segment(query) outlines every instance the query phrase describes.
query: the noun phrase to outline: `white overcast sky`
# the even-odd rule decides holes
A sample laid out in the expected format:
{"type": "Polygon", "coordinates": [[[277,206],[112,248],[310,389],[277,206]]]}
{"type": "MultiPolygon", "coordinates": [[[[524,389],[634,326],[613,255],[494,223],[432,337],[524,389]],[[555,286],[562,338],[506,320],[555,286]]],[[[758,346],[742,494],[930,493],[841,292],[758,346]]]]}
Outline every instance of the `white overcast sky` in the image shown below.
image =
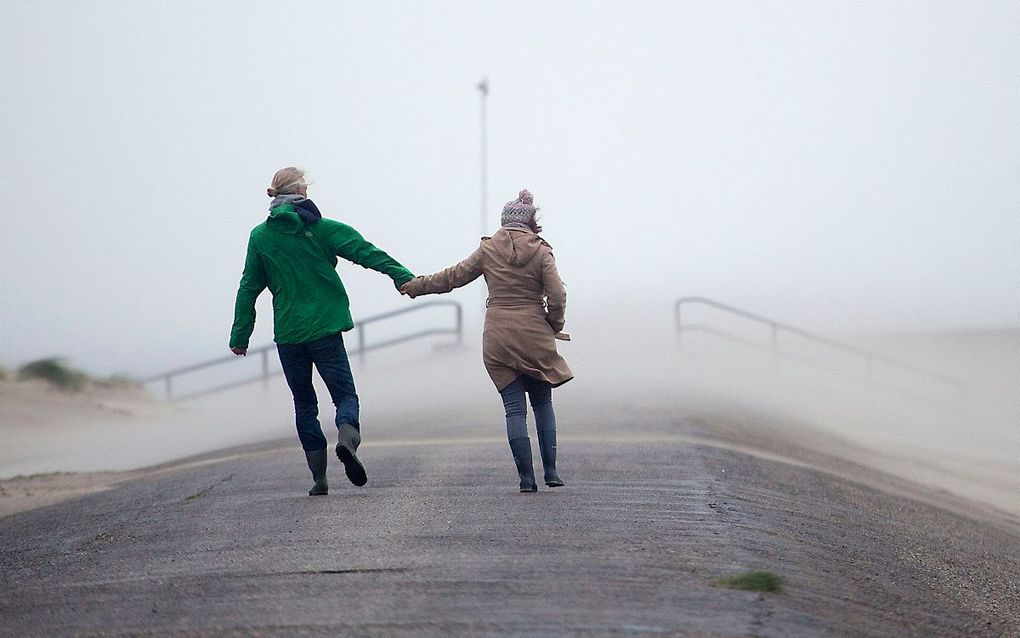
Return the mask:
{"type": "MultiPolygon", "coordinates": [[[[429,273],[464,257],[476,246],[479,230],[479,96],[474,84],[489,76],[490,232],[503,202],[525,186],[532,189],[569,290],[574,317],[591,322],[628,311],[636,330],[647,312],[669,313],[673,298],[697,293],[823,330],[922,330],[1016,327],[1020,307],[1020,4],[1013,2],[554,2],[4,2],[0,5],[0,361],[8,366],[55,353],[93,371],[143,374],[224,353],[247,234],[265,215],[265,188],[277,167],[298,164],[315,182],[311,194],[325,214],[353,225],[416,272],[429,273]]],[[[346,265],[340,267],[358,317],[405,305],[385,277],[346,265]]],[[[272,340],[267,292],[253,344],[272,340]]],[[[477,289],[456,297],[477,307],[477,289]]]]}

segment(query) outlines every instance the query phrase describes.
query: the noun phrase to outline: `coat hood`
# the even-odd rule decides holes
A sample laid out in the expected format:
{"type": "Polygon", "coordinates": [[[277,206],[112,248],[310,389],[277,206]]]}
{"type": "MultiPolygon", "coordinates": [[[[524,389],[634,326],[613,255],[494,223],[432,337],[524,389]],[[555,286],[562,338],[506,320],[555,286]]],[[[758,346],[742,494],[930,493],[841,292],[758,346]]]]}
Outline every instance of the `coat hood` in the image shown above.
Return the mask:
{"type": "Polygon", "coordinates": [[[529,263],[546,243],[542,238],[529,230],[512,228],[501,228],[492,236],[491,240],[498,253],[512,266],[523,266],[529,263]]]}
{"type": "Polygon", "coordinates": [[[316,223],[323,217],[312,200],[290,195],[276,196],[271,204],[269,217],[267,221],[268,226],[282,232],[291,233],[296,233],[302,230],[306,226],[316,223]]]}

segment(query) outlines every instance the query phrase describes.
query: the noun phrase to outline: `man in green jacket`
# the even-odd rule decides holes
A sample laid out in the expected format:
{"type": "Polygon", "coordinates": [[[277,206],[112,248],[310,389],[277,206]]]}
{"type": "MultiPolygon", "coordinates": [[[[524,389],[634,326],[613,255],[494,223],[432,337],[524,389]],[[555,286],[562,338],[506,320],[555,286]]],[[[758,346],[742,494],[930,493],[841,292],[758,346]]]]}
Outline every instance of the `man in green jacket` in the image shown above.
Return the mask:
{"type": "Polygon", "coordinates": [[[245,356],[254,326],[256,297],[267,287],[273,295],[274,337],[283,370],[293,395],[298,435],[315,482],[308,495],[328,494],[326,440],[318,420],[317,397],[311,381],[313,364],[328,388],[335,407],[338,438],[336,452],[350,481],[359,487],[367,482],[366,472],[355,452],[360,443],[359,402],[341,333],[353,327],[348,297],[336,270],[338,256],[391,277],[397,289],[415,276],[383,251],[364,239],[355,229],[343,223],[323,218],[314,203],[307,198],[307,186],[303,171],[290,166],[277,172],[267,193],[273,198],[268,219],[254,228],[250,234],[243,274],[236,298],[234,319],[229,346],[236,355],[245,356]]]}

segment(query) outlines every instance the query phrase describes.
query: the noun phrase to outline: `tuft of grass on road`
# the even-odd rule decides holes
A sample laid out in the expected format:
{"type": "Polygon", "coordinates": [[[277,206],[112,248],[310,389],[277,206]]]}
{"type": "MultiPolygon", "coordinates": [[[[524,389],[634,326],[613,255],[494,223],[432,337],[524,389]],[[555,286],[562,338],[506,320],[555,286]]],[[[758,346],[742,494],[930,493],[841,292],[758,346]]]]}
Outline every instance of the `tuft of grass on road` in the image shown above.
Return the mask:
{"type": "Polygon", "coordinates": [[[749,571],[741,574],[723,578],[716,581],[714,585],[725,588],[773,593],[778,593],[782,591],[782,579],[777,575],[771,572],[757,570],[759,571],[749,571]]]}
{"type": "Polygon", "coordinates": [[[194,500],[202,497],[215,488],[217,484],[213,484],[187,496],[183,499],[185,502],[194,500]]]}
{"type": "Polygon", "coordinates": [[[35,379],[41,379],[47,381],[53,386],[61,390],[74,392],[81,391],[89,380],[88,375],[67,365],[62,358],[53,357],[34,361],[21,366],[18,370],[18,380],[35,379]]]}

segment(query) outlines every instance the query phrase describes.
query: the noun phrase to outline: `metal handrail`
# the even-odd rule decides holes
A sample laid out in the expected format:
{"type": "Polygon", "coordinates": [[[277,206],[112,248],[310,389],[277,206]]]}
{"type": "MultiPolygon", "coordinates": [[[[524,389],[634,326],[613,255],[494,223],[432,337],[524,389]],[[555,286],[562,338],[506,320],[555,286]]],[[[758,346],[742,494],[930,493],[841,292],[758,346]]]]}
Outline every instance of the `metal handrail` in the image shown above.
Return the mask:
{"type": "MultiPolygon", "coordinates": [[[[357,346],[348,350],[348,355],[357,355],[360,361],[364,361],[366,353],[428,336],[447,334],[456,334],[458,344],[463,343],[463,312],[461,304],[455,301],[438,300],[417,303],[413,306],[370,316],[355,322],[356,338],[357,346]],[[447,306],[455,308],[455,326],[451,328],[440,328],[424,330],[367,346],[365,335],[367,325],[397,316],[437,306],[447,306]]],[[[237,355],[228,355],[164,372],[142,379],[140,383],[147,384],[163,381],[166,400],[181,400],[205,395],[258,381],[263,381],[280,372],[269,373],[269,352],[276,348],[275,343],[255,348],[248,348],[247,355],[261,355],[261,374],[176,398],[173,392],[173,378],[215,366],[238,360],[237,355]]]]}
{"type": "Polygon", "coordinates": [[[780,330],[823,345],[852,354],[864,359],[867,373],[870,377],[876,362],[895,368],[948,385],[961,392],[966,393],[966,385],[958,380],[942,374],[928,370],[879,354],[868,351],[780,322],[725,304],[700,296],[679,298],[675,303],[675,322],[678,333],[685,329],[681,309],[684,304],[702,304],[770,327],[773,352],[778,352],[780,330]]]}

